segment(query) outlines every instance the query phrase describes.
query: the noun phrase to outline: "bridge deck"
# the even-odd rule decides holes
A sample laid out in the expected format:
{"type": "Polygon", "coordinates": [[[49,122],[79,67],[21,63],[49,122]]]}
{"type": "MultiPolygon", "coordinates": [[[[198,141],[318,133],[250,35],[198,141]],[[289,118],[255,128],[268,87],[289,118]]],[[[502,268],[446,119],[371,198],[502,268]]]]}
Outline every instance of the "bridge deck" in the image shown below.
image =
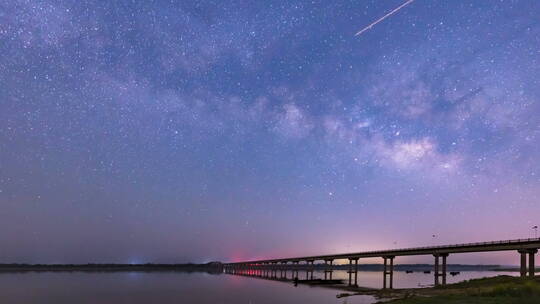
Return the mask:
{"type": "Polygon", "coordinates": [[[509,240],[488,242],[447,245],[397,249],[349,253],[299,257],[248,261],[231,263],[225,265],[246,264],[276,263],[283,262],[295,262],[321,260],[350,259],[380,257],[391,257],[398,256],[421,255],[447,254],[456,253],[481,252],[519,250],[536,249],[540,249],[540,238],[532,238],[528,239],[509,240]]]}

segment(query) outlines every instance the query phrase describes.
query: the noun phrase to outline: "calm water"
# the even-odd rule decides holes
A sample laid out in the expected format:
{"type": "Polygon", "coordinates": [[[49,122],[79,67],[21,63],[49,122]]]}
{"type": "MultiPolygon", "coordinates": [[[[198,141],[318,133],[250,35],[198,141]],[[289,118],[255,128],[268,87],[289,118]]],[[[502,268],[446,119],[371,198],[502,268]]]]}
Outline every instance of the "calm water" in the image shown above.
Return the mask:
{"type": "MultiPolygon", "coordinates": [[[[47,272],[37,273],[0,273],[0,303],[53,303],[57,304],[88,303],[112,304],[127,303],[137,304],[142,303],[195,303],[200,304],[239,303],[302,303],[319,304],[338,303],[361,304],[373,303],[374,299],[369,296],[356,296],[339,299],[335,297],[343,291],[326,288],[299,285],[296,287],[291,283],[272,281],[254,278],[230,275],[214,275],[202,273],[144,272],[85,273],[83,272],[63,272],[59,273],[47,272]]],[[[395,272],[394,287],[399,288],[432,284],[433,279],[432,275],[420,273],[406,274],[402,272],[395,272]]],[[[382,274],[378,272],[359,272],[359,285],[378,288],[382,287],[382,274]]],[[[449,276],[447,281],[452,282],[473,278],[515,273],[487,272],[462,272],[460,276],[453,277],[449,276]]],[[[335,271],[333,277],[346,279],[349,275],[343,271],[335,271]]],[[[322,273],[315,273],[317,277],[322,277],[322,273]]],[[[299,276],[303,278],[301,271],[299,276]]]]}

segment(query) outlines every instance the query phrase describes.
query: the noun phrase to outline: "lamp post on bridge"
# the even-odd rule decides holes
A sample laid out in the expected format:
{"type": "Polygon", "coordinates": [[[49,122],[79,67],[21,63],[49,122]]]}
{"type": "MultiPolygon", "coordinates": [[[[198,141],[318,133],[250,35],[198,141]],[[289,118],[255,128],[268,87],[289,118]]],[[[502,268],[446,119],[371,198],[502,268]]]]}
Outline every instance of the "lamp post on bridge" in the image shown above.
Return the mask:
{"type": "Polygon", "coordinates": [[[535,231],[535,238],[538,238],[538,226],[536,225],[531,228],[535,231]]]}

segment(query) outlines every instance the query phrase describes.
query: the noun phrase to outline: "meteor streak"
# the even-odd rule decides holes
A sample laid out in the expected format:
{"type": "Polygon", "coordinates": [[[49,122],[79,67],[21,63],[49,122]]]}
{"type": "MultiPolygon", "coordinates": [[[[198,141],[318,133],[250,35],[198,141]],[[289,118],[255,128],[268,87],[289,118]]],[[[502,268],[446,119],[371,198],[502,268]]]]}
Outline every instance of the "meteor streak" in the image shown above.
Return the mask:
{"type": "Polygon", "coordinates": [[[359,36],[360,35],[366,31],[370,29],[377,24],[381,22],[395,13],[401,9],[416,0],[409,0],[407,1],[398,7],[394,9],[385,15],[369,25],[356,33],[355,36],[359,36]]]}

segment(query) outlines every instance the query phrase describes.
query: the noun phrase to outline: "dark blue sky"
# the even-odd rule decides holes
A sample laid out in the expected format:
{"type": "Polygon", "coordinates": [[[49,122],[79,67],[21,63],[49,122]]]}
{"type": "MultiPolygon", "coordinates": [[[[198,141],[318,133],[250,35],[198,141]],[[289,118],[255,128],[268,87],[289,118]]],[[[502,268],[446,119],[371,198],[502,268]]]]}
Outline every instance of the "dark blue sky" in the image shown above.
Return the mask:
{"type": "MultiPolygon", "coordinates": [[[[0,262],[64,263],[93,262],[194,262],[355,251],[445,243],[530,237],[540,213],[540,20],[540,2],[533,0],[465,0],[445,1],[417,0],[358,37],[353,34],[401,4],[403,0],[323,1],[110,1],[0,0],[0,262]]],[[[517,254],[458,255],[449,262],[517,263],[517,254]]]]}

